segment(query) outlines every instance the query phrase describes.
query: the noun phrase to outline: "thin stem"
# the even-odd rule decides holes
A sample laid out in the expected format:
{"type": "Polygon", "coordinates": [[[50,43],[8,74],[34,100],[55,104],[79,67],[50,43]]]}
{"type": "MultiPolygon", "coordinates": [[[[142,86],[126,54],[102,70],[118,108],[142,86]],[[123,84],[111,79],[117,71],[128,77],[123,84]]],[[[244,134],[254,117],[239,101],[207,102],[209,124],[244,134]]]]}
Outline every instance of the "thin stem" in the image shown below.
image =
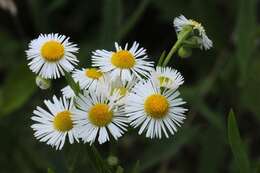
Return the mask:
{"type": "Polygon", "coordinates": [[[104,161],[101,155],[97,149],[93,145],[88,148],[88,156],[94,167],[98,173],[112,173],[108,165],[105,160],[104,161]]]}
{"type": "Polygon", "coordinates": [[[162,66],[166,66],[169,62],[174,53],[176,52],[183,42],[184,41],[186,40],[192,30],[191,26],[189,29],[188,27],[187,31],[186,29],[180,38],[179,37],[176,43],[175,43],[168,54],[163,63],[162,66]]]}

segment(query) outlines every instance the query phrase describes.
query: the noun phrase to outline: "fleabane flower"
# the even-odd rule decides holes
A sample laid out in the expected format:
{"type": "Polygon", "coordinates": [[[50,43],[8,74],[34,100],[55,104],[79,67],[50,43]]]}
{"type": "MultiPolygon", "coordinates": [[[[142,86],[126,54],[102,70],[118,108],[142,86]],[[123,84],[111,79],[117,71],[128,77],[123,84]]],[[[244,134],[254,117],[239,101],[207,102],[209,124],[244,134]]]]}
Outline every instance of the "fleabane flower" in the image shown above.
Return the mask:
{"type": "Polygon", "coordinates": [[[31,128],[35,131],[34,136],[41,142],[46,142],[46,144],[50,145],[55,148],[61,150],[64,145],[66,139],[68,136],[69,142],[70,144],[74,143],[75,140],[78,141],[77,135],[77,131],[74,127],[72,119],[73,114],[72,111],[74,109],[73,102],[72,100],[66,100],[64,97],[59,99],[55,96],[53,96],[53,102],[49,100],[45,100],[44,102],[48,109],[49,110],[44,110],[43,108],[39,107],[35,108],[37,109],[33,111],[34,117],[33,115],[31,119],[36,122],[36,123],[31,126],[31,128]]]}
{"type": "Polygon", "coordinates": [[[131,76],[131,80],[129,81],[125,80],[124,82],[120,77],[120,76],[117,77],[113,80],[112,81],[108,74],[101,82],[99,86],[99,91],[102,92],[106,92],[103,94],[110,93],[110,95],[113,95],[114,93],[118,93],[120,98],[117,103],[117,104],[121,105],[124,104],[125,99],[137,82],[140,81],[135,75],[133,75],[131,76]]]}
{"type": "Polygon", "coordinates": [[[130,124],[135,128],[140,127],[138,134],[142,134],[146,130],[146,137],[151,138],[161,138],[163,134],[168,138],[169,137],[168,133],[173,134],[177,132],[177,128],[181,126],[185,117],[184,113],[188,110],[180,106],[186,103],[180,98],[178,98],[180,92],[169,89],[161,89],[161,87],[156,85],[152,80],[148,80],[148,81],[144,83],[140,82],[134,87],[132,91],[127,98],[125,105],[125,110],[126,114],[131,122],[130,124]]]}
{"type": "Polygon", "coordinates": [[[185,27],[189,26],[193,28],[193,31],[196,30],[198,31],[198,39],[200,46],[201,49],[205,48],[203,49],[207,50],[210,49],[213,45],[212,41],[210,40],[206,34],[206,32],[204,28],[200,23],[196,21],[191,19],[187,19],[185,16],[181,15],[180,16],[175,18],[174,21],[174,26],[176,30],[178,33],[182,31],[185,27]]]}
{"type": "Polygon", "coordinates": [[[77,109],[74,111],[75,115],[74,119],[75,125],[79,131],[79,136],[86,144],[87,142],[91,144],[97,139],[100,144],[104,143],[110,140],[110,134],[116,140],[123,135],[126,130],[128,119],[125,115],[124,111],[123,106],[117,106],[117,102],[120,97],[119,93],[115,93],[111,96],[109,92],[104,92],[99,90],[100,87],[94,91],[92,90],[85,90],[83,95],[76,98],[77,109]]]}
{"type": "Polygon", "coordinates": [[[173,69],[170,67],[161,67],[157,66],[155,70],[151,72],[151,77],[150,77],[154,82],[156,85],[162,87],[175,90],[181,85],[184,83],[184,79],[182,75],[177,70],[173,69]]]}
{"type": "Polygon", "coordinates": [[[64,75],[64,72],[71,72],[74,68],[78,61],[75,55],[79,49],[76,44],[69,42],[69,38],[63,35],[53,34],[41,34],[39,37],[33,40],[29,44],[29,48],[26,52],[28,61],[30,60],[29,64],[29,68],[35,73],[46,79],[54,79],[59,78],[64,75]]]}
{"type": "Polygon", "coordinates": [[[81,68],[83,69],[79,70],[78,69],[73,72],[72,76],[75,81],[80,83],[79,84],[81,89],[88,89],[95,90],[97,86],[104,78],[105,74],[102,72],[97,68],[81,68]]]}
{"type": "MultiPolygon", "coordinates": [[[[122,81],[119,76],[118,76],[115,80],[111,81],[111,87],[112,93],[117,92],[120,94],[120,98],[121,98],[118,103],[120,104],[124,104],[125,102],[126,97],[130,94],[133,88],[136,84],[137,83],[141,80],[139,79],[134,75],[132,75],[130,81],[122,81]]],[[[143,78],[142,81],[144,81],[143,78]]]]}
{"type": "Polygon", "coordinates": [[[104,72],[110,72],[112,79],[114,79],[118,76],[120,76],[123,81],[127,80],[131,80],[131,75],[133,74],[139,78],[146,77],[150,74],[148,72],[152,70],[153,62],[147,61],[148,60],[148,56],[146,54],[146,49],[142,48],[139,48],[139,43],[135,42],[134,42],[130,49],[128,49],[128,44],[125,45],[124,49],[116,43],[115,42],[115,46],[116,50],[114,51],[101,50],[97,50],[93,52],[92,60],[93,66],[98,67],[104,72]]]}
{"type": "Polygon", "coordinates": [[[68,85],[67,86],[61,89],[62,94],[65,98],[69,99],[75,97],[76,95],[72,88],[68,85]]]}

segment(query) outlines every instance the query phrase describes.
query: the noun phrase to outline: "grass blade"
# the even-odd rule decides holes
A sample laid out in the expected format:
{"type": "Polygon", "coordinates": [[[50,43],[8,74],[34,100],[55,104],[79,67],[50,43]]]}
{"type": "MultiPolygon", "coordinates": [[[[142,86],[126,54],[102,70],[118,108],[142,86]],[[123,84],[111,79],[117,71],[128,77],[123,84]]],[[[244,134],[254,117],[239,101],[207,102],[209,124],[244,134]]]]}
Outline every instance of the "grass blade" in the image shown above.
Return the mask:
{"type": "Polygon", "coordinates": [[[235,117],[233,110],[231,110],[228,117],[228,136],[230,145],[237,165],[240,171],[240,173],[251,173],[250,168],[249,160],[243,143],[241,139],[239,131],[235,117]]]}

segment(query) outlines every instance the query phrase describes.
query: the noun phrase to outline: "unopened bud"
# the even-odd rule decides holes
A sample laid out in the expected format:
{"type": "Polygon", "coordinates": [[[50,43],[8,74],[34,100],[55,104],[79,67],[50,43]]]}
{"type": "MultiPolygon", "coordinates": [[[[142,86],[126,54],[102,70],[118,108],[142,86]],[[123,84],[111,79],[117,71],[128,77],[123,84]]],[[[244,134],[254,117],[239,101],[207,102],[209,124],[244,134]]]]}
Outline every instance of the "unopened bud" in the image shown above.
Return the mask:
{"type": "Polygon", "coordinates": [[[178,51],[178,55],[182,58],[186,58],[191,56],[192,54],[192,49],[188,47],[183,47],[183,46],[179,48],[178,51]]]}
{"type": "Polygon", "coordinates": [[[44,90],[49,89],[51,86],[51,80],[40,77],[42,76],[37,76],[35,81],[36,81],[37,86],[41,89],[44,90]]]}
{"type": "Polygon", "coordinates": [[[107,159],[108,164],[111,166],[116,166],[118,163],[118,158],[114,156],[109,156],[107,159]]]}

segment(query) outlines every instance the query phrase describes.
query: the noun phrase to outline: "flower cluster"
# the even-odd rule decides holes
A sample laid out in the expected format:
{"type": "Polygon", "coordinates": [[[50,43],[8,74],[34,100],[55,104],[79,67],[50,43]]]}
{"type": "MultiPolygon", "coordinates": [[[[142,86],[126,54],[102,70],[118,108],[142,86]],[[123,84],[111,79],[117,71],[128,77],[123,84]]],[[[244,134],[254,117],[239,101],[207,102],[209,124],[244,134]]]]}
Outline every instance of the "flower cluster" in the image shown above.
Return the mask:
{"type": "Polygon", "coordinates": [[[116,42],[114,50],[97,50],[92,52],[92,67],[74,69],[78,61],[75,54],[80,50],[77,45],[70,42],[66,36],[55,34],[42,34],[36,39],[32,40],[26,53],[29,61],[29,68],[38,75],[37,82],[41,88],[46,89],[50,85],[47,80],[59,78],[68,73],[80,89],[80,93],[76,91],[69,85],[60,90],[63,96],[59,99],[54,95],[52,100],[44,100],[47,109],[38,107],[33,112],[32,119],[35,123],[31,126],[35,132],[34,136],[42,142],[46,143],[57,149],[62,149],[67,138],[71,144],[75,141],[81,141],[91,144],[97,141],[101,144],[106,142],[113,138],[116,140],[122,136],[127,130],[129,126],[139,129],[138,134],[145,133],[146,138],[157,138],[168,137],[174,134],[184,121],[186,109],[181,106],[186,103],[180,97],[178,89],[184,82],[184,79],[178,71],[170,67],[164,67],[158,66],[154,67],[154,63],[150,60],[145,48],[140,47],[139,43],[135,42],[131,45],[126,44],[123,48],[116,42]]]}

